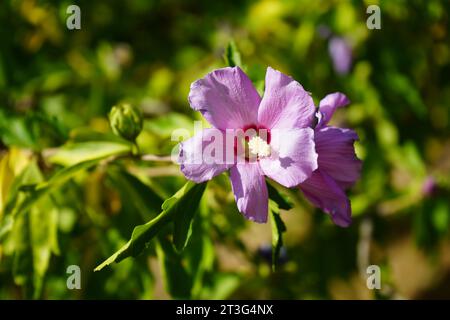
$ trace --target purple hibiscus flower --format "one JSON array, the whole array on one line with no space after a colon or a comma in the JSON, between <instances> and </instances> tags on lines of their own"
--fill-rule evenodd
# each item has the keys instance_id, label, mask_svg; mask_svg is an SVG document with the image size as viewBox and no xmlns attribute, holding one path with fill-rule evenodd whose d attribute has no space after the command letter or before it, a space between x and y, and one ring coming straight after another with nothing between
<instances>
[{"instance_id":1,"label":"purple hibiscus flower","mask_svg":"<svg viewBox=\"0 0 450 320\"><path fill-rule=\"evenodd\" d=\"M179 161L181 165L181 170L187 178L198 183L206 181L229 169L232 188L239 211L250 220L262 223L267 222L268 208L268 192L265 180L265 175L286 187L295 187L307 179L317 167L317 156L314 143L314 131L310 128L315 112L313 100L300 84L291 78L269 67L266 72L264 96L260 97L249 78L239 67L229 67L213 71L191 85L189 103L193 109L201 112L204 117L213 127L206 129L180 144ZM224 161L223 157L214 157L213 161L205 158L205 153L209 154L211 145L218 138L224 145L223 149L212 152L225 151L224 157L233 161ZM258 131L241 138L233 134L232 145L226 143L230 131ZM239 152L239 145L244 145L244 152ZM200 153L203 161L197 161ZM223 134L218 136L218 132Z\"/></svg>"},{"instance_id":2,"label":"purple hibiscus flower","mask_svg":"<svg viewBox=\"0 0 450 320\"><path fill-rule=\"evenodd\" d=\"M307 199L311 201L317 207L330 214L332 219L337 225L345 227L351 224L351 208L349 200L345 194L344 190L352 186L359 177L362 163L356 156L353 145L355 140L358 140L357 133L349 129L345 129L329 126L327 125L335 110L346 105L350 102L345 95L341 93L334 93L328 95L320 101L319 110L317 113L318 123L315 128L315 144L318 155L318 167L308 179L300 185L300 187Z\"/></svg>"},{"instance_id":3,"label":"purple hibiscus flower","mask_svg":"<svg viewBox=\"0 0 450 320\"><path fill-rule=\"evenodd\" d=\"M437 189L436 180L431 176L427 176L422 185L422 195L426 197L429 196L433 195L436 191Z\"/></svg>"},{"instance_id":4,"label":"purple hibiscus flower","mask_svg":"<svg viewBox=\"0 0 450 320\"><path fill-rule=\"evenodd\" d=\"M333 36L329 41L328 50L333 63L333 67L336 72L341 75L345 75L348 74L351 68L353 59L352 54L352 49L349 43L345 38L337 36Z\"/></svg>"}]
</instances>

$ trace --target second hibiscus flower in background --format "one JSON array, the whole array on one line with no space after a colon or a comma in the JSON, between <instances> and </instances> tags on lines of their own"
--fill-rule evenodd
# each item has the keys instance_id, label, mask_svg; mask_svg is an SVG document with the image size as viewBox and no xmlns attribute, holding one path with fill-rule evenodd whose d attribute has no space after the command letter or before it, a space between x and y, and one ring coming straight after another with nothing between
<instances>
[{"instance_id":1,"label":"second hibiscus flower in background","mask_svg":"<svg viewBox=\"0 0 450 320\"><path fill-rule=\"evenodd\" d=\"M359 179L361 167L361 162L356 156L353 144L358 138L357 134L353 130L340 128L327 125L332 116L337 108L347 105L349 101L346 96L341 93L334 93L328 95L320 101L319 109L317 113L318 122L315 128L315 145L318 156L318 169L304 182L300 184L300 188L308 200L325 212L330 214L332 219L337 225L345 227L351 224L351 207L350 202L344 191L351 186Z\"/></svg>"}]
</instances>

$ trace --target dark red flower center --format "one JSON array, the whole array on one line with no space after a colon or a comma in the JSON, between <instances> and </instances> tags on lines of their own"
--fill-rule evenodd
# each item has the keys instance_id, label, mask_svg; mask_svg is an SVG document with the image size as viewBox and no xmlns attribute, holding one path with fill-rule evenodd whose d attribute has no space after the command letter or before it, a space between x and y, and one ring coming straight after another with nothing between
<instances>
[{"instance_id":1,"label":"dark red flower center","mask_svg":"<svg viewBox=\"0 0 450 320\"><path fill-rule=\"evenodd\" d=\"M257 152L255 154L255 143L265 146L270 144L271 138L271 134L269 129L263 126L259 126L255 124L250 124L237 131L234 140L234 153L235 157L240 157L244 156L246 162L259 160L259 156Z\"/></svg>"}]
</instances>

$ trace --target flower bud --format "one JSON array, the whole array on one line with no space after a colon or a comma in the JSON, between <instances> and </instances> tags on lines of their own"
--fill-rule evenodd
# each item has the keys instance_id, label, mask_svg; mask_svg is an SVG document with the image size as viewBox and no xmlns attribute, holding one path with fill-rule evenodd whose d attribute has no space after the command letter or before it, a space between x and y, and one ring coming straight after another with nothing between
<instances>
[{"instance_id":1,"label":"flower bud","mask_svg":"<svg viewBox=\"0 0 450 320\"><path fill-rule=\"evenodd\" d=\"M422 185L422 194L424 197L428 197L432 196L436 193L437 189L437 187L436 180L431 176L427 176Z\"/></svg>"},{"instance_id":2,"label":"flower bud","mask_svg":"<svg viewBox=\"0 0 450 320\"><path fill-rule=\"evenodd\" d=\"M142 112L138 109L129 104L125 103L113 106L109 114L109 119L111 127L114 133L119 136L130 141L135 141L135 140L142 130L143 124Z\"/></svg>"}]
</instances>

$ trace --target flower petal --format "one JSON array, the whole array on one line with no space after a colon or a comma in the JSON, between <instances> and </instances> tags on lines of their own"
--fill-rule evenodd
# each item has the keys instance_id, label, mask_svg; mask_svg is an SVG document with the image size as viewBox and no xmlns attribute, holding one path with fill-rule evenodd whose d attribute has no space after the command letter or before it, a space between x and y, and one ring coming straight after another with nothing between
<instances>
[{"instance_id":1,"label":"flower petal","mask_svg":"<svg viewBox=\"0 0 450 320\"><path fill-rule=\"evenodd\" d=\"M264 174L286 187L292 187L296 186L307 179L313 171L317 169L317 154L315 150L314 139L314 131L310 128L304 128L302 129L294 129L284 130L280 129L271 131L271 153L270 157L260 159L259 163Z\"/></svg>"},{"instance_id":2,"label":"flower petal","mask_svg":"<svg viewBox=\"0 0 450 320\"><path fill-rule=\"evenodd\" d=\"M345 228L351 224L351 208L349 200L343 191L334 181L331 177L319 169L314 172L311 177L301 184L300 187L307 199L325 212L331 215L332 220L338 225Z\"/></svg>"},{"instance_id":3,"label":"flower petal","mask_svg":"<svg viewBox=\"0 0 450 320\"><path fill-rule=\"evenodd\" d=\"M326 127L321 129L316 129L315 134L315 138L316 150L318 154L318 161L320 170L327 173L332 178L344 189L350 187L359 179L362 163L356 156L354 146L354 141L358 140L358 135L352 130L333 127Z\"/></svg>"},{"instance_id":4,"label":"flower petal","mask_svg":"<svg viewBox=\"0 0 450 320\"><path fill-rule=\"evenodd\" d=\"M313 120L315 108L314 103L311 97L298 82L280 72L268 67L265 82L265 91L258 113L258 121L260 125L263 125L270 129L277 128L281 129L300 128L305 128L310 126Z\"/></svg>"},{"instance_id":5,"label":"flower petal","mask_svg":"<svg viewBox=\"0 0 450 320\"><path fill-rule=\"evenodd\" d=\"M256 123L258 109L261 99L251 81L243 71L239 67L227 68L218 69L208 74L203 78L196 81L191 85L189 96L189 103L194 110L200 111L208 122L213 126L220 129L235 128L243 128L244 126Z\"/></svg>"},{"instance_id":6,"label":"flower petal","mask_svg":"<svg viewBox=\"0 0 450 320\"><path fill-rule=\"evenodd\" d=\"M335 93L329 94L324 98L320 101L319 106L318 116L319 120L317 127L318 128L325 126L329 121L337 108L346 106L350 103L349 99L342 93L337 92Z\"/></svg>"},{"instance_id":7,"label":"flower petal","mask_svg":"<svg viewBox=\"0 0 450 320\"><path fill-rule=\"evenodd\" d=\"M239 163L230 169L230 179L238 209L248 219L259 223L263 223L267 222L268 210L268 193L265 178L260 168L258 163L245 163L239 164Z\"/></svg>"},{"instance_id":8,"label":"flower petal","mask_svg":"<svg viewBox=\"0 0 450 320\"><path fill-rule=\"evenodd\" d=\"M206 181L211 179L234 165L234 158L233 143L229 146L228 150L224 147L226 146L225 135L222 131L214 128L207 128L180 144L180 148L178 162L181 166L180 169L186 177L188 179L198 183ZM231 158L227 160L227 155L231 153Z\"/></svg>"}]
</instances>

